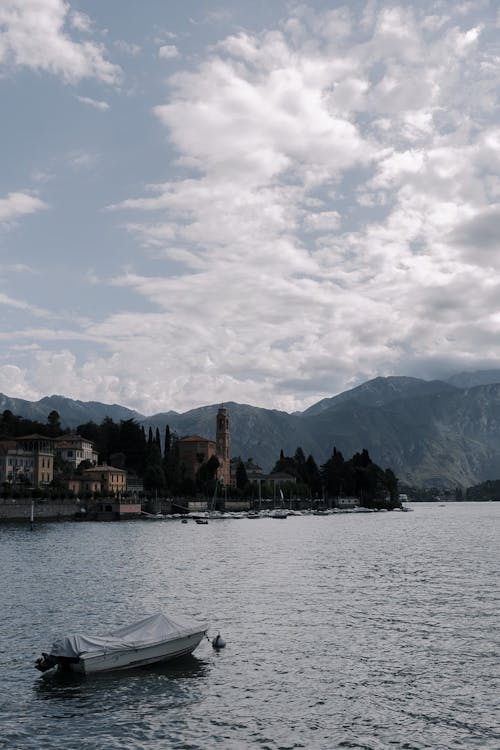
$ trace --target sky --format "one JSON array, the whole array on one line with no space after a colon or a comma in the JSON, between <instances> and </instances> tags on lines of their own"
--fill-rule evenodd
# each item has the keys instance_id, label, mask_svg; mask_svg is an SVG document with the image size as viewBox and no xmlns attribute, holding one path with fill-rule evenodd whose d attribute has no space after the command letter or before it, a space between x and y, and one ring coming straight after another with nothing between
<instances>
[{"instance_id":1,"label":"sky","mask_svg":"<svg viewBox=\"0 0 500 750\"><path fill-rule=\"evenodd\" d=\"M433 379L457 372L500 367L500 123L498 115L500 75L500 7L497 0L392 2L248 0L0 0L0 393L33 401L50 394L125 405L147 415L231 401L293 412L378 376L404 375Z\"/></svg>"}]
</instances>

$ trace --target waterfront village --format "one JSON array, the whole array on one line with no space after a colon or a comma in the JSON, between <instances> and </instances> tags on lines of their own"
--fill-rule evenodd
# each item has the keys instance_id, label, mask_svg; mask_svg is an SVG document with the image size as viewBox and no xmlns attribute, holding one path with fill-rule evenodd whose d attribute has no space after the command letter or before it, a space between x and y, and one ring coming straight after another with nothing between
<instances>
[{"instance_id":1,"label":"waterfront village","mask_svg":"<svg viewBox=\"0 0 500 750\"><path fill-rule=\"evenodd\" d=\"M116 426L108 417L100 428L93 423L82 425L76 433L62 430L57 412L49 413L46 434L39 432L12 436L28 422L4 411L0 423L0 520L21 520L35 513L38 518L74 518L80 520L116 520L125 518L154 517L176 514L196 514L211 511L239 513L276 509L307 510L323 513L344 510L401 508L396 477L388 468L384 471L372 463L366 451L356 455L348 462L334 449L331 459L319 469L310 455L307 460L300 447L292 458L281 453L272 472L266 473L253 460L230 457L230 420L227 408L221 405L216 414L215 441L198 435L172 436L167 425L162 449L158 428L147 439L143 429L131 419ZM104 430L108 434L114 430L115 435L126 432L127 438L116 439L114 445L125 450L117 450L104 459L96 447ZM137 457L141 444L145 451L139 465ZM142 475L136 469L141 465Z\"/></svg>"}]
</instances>

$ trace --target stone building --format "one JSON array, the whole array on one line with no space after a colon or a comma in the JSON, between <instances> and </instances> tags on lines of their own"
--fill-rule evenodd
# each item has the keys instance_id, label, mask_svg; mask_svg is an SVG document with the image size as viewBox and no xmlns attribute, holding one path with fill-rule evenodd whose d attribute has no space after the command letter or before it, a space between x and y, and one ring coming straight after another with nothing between
<instances>
[{"instance_id":1,"label":"stone building","mask_svg":"<svg viewBox=\"0 0 500 750\"><path fill-rule=\"evenodd\" d=\"M182 474L184 478L195 480L200 467L213 456L217 456L219 463L217 478L224 486L229 486L231 481L230 470L230 442L229 417L226 409L222 405L218 410L216 420L216 441L210 440L198 435L189 435L178 440L179 460Z\"/></svg>"},{"instance_id":2,"label":"stone building","mask_svg":"<svg viewBox=\"0 0 500 750\"><path fill-rule=\"evenodd\" d=\"M221 406L217 412L216 425L216 452L220 465L218 471L218 479L226 486L230 486L231 480L230 457L230 444L229 417L226 408Z\"/></svg>"},{"instance_id":3,"label":"stone building","mask_svg":"<svg viewBox=\"0 0 500 750\"><path fill-rule=\"evenodd\" d=\"M127 491L127 472L122 469L105 464L87 469L83 470L82 478L83 482L92 483L100 482L100 491L104 494L112 496L124 496ZM86 489L89 489L87 485Z\"/></svg>"},{"instance_id":4,"label":"stone building","mask_svg":"<svg viewBox=\"0 0 500 750\"><path fill-rule=\"evenodd\" d=\"M39 488L49 484L53 481L54 459L53 440L45 436L33 434L6 441L1 441L0 458L0 481L7 482L12 485L21 484L34 488Z\"/></svg>"},{"instance_id":5,"label":"stone building","mask_svg":"<svg viewBox=\"0 0 500 750\"><path fill-rule=\"evenodd\" d=\"M190 435L178 440L178 445L180 469L182 478L195 480L198 471L202 464L206 463L216 452L216 443L212 441L197 435Z\"/></svg>"}]
</instances>

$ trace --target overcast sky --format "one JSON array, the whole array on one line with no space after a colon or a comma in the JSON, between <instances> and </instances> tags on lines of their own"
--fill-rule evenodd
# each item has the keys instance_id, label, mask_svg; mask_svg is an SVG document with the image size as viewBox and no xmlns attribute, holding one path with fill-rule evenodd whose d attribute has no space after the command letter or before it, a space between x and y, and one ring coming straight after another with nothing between
<instances>
[{"instance_id":1,"label":"overcast sky","mask_svg":"<svg viewBox=\"0 0 500 750\"><path fill-rule=\"evenodd\" d=\"M497 0L388 2L248 0L0 0L0 312L0 393L33 400L52 394L125 405L147 414L230 401L294 411L379 375L412 375L429 379L460 371L500 366L500 123L498 117L500 69L500 14Z\"/></svg>"}]
</instances>

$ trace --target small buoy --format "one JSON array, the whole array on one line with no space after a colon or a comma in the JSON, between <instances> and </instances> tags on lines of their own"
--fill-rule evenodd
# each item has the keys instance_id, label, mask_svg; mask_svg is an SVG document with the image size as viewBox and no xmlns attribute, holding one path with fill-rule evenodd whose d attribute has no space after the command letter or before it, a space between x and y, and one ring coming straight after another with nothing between
<instances>
[{"instance_id":1,"label":"small buoy","mask_svg":"<svg viewBox=\"0 0 500 750\"><path fill-rule=\"evenodd\" d=\"M226 646L226 642L224 640L220 635L218 632L217 636L212 639L212 644L213 648L217 650L220 649L224 648Z\"/></svg>"}]
</instances>

